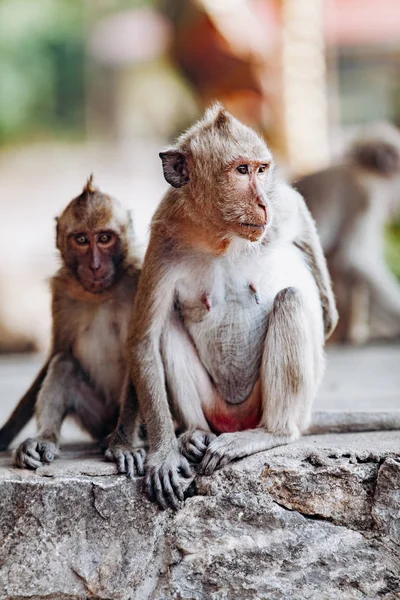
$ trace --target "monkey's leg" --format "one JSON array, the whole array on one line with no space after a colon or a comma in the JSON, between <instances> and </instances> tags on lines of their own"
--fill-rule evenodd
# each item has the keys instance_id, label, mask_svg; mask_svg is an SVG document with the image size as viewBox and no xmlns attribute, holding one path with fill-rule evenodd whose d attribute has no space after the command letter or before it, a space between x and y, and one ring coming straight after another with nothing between
<instances>
[{"instance_id":1,"label":"monkey's leg","mask_svg":"<svg viewBox=\"0 0 400 600\"><path fill-rule=\"evenodd\" d=\"M61 426L69 407L68 400L69 396L68 392L74 375L75 366L72 358L58 353L51 361L36 402L36 415L38 427L38 433L37 438L28 438L16 449L14 458L16 465L22 468L30 468L35 469L53 460L57 453L59 437Z\"/></svg>"},{"instance_id":2,"label":"monkey's leg","mask_svg":"<svg viewBox=\"0 0 400 600\"><path fill-rule=\"evenodd\" d=\"M15 461L18 466L36 469L44 463L50 463L58 453L59 438L63 420L68 413L74 414L84 427L94 438L99 439L104 435L105 424L105 408L101 397L91 386L77 361L68 355L58 354L50 362L48 372L43 382L36 404L36 416L38 428L37 437L28 439L20 445L15 454Z\"/></svg>"},{"instance_id":3,"label":"monkey's leg","mask_svg":"<svg viewBox=\"0 0 400 600\"><path fill-rule=\"evenodd\" d=\"M261 386L262 416L259 428L241 432L220 434L208 447L200 468L200 473L208 475L233 460L288 443L296 439L308 424L310 417L311 404L315 394L316 388L323 371L322 332L322 324L310 323L311 315L304 310L303 298L297 288L286 288L276 295L270 317L265 343L261 368Z\"/></svg>"},{"instance_id":4,"label":"monkey's leg","mask_svg":"<svg viewBox=\"0 0 400 600\"><path fill-rule=\"evenodd\" d=\"M175 313L164 331L162 342L162 352L172 411L183 433L178 437L179 450L190 462L199 462L203 457L207 447L216 436L211 432L202 408L201 399L205 402L213 400L215 392L209 377L200 360L196 350L188 334L178 317Z\"/></svg>"},{"instance_id":5,"label":"monkey's leg","mask_svg":"<svg viewBox=\"0 0 400 600\"><path fill-rule=\"evenodd\" d=\"M350 289L350 315L348 335L349 341L354 344L362 344L366 343L370 335L369 320L370 309L369 300L369 290L365 281L356 280L352 282Z\"/></svg>"},{"instance_id":6,"label":"monkey's leg","mask_svg":"<svg viewBox=\"0 0 400 600\"><path fill-rule=\"evenodd\" d=\"M107 461L116 462L118 473L126 473L128 478L132 478L136 475L144 475L145 471L144 464L146 453L143 441L140 436L140 429L141 423L139 415L136 392L130 381L128 372L125 377L121 397L121 409L117 427L110 437L108 448L104 454Z\"/></svg>"},{"instance_id":7,"label":"monkey's leg","mask_svg":"<svg viewBox=\"0 0 400 600\"><path fill-rule=\"evenodd\" d=\"M363 236L367 239L360 239L356 236L351 242L350 247L347 251L348 256L339 255L336 260L347 268L350 274L354 274L356 278L365 281L369 288L371 295L372 302L397 323L400 323L400 286L395 277L386 264L383 257L381 249L375 249L375 253L371 253L369 237ZM400 324L397 329L396 334L400 331Z\"/></svg>"}]
</instances>

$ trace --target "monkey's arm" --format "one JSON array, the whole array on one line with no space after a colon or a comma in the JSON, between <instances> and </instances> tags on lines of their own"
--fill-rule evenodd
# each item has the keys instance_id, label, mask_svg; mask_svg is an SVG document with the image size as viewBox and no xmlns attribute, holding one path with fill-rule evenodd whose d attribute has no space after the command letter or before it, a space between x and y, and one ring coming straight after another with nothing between
<instances>
[{"instance_id":1,"label":"monkey's arm","mask_svg":"<svg viewBox=\"0 0 400 600\"><path fill-rule=\"evenodd\" d=\"M61 297L57 277L54 277L51 282L52 292L52 303L51 307L52 317L52 334L51 347L48 359L41 369L30 387L21 399L5 424L0 431L0 450L5 450L16 436L34 415L38 395L44 381L48 372L49 366L54 355L62 349L62 346L58 329L55 325Z\"/></svg>"},{"instance_id":2,"label":"monkey's arm","mask_svg":"<svg viewBox=\"0 0 400 600\"><path fill-rule=\"evenodd\" d=\"M146 256L135 302L131 327L130 343L131 347L131 373L138 395L140 411L146 424L150 449L146 464L145 489L148 496L152 499L156 499L162 507L171 506L177 509L184 498L179 472L188 478L192 475L189 464L179 451L173 421L168 402L164 368L160 347L161 335L166 322L173 309L177 268L165 247L152 236Z\"/></svg>"},{"instance_id":3,"label":"monkey's arm","mask_svg":"<svg viewBox=\"0 0 400 600\"><path fill-rule=\"evenodd\" d=\"M35 408L37 397L48 370L50 358L43 366L30 387L20 400L7 421L0 430L0 450L6 450L12 441L33 416Z\"/></svg>"},{"instance_id":4,"label":"monkey's arm","mask_svg":"<svg viewBox=\"0 0 400 600\"><path fill-rule=\"evenodd\" d=\"M144 475L144 461L146 452L143 446L143 442L140 438L140 422L138 408L138 402L136 392L130 380L129 374L127 374L124 381L123 389L121 395L121 408L117 426L114 432L110 436L108 448L105 454L106 460L117 462L118 473L126 473L128 478L133 478L134 474Z\"/></svg>"},{"instance_id":5,"label":"monkey's arm","mask_svg":"<svg viewBox=\"0 0 400 600\"><path fill-rule=\"evenodd\" d=\"M299 221L298 234L295 236L294 243L304 254L317 284L322 305L324 325L325 339L328 339L336 327L338 320L338 316L329 273L314 221L302 197L290 187L291 193L296 195L299 208L298 217Z\"/></svg>"}]
</instances>

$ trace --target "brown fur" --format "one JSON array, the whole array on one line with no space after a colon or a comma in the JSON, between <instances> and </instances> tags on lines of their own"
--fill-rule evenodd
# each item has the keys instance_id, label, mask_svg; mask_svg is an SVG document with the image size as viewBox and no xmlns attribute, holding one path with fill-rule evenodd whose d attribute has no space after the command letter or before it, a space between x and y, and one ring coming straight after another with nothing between
<instances>
[{"instance_id":1,"label":"brown fur","mask_svg":"<svg viewBox=\"0 0 400 600\"><path fill-rule=\"evenodd\" d=\"M52 299L52 337L49 357L36 379L0 432L0 447L6 447L31 417L35 407L39 430L37 439L29 440L20 445L16 453L16 461L19 466L34 468L53 459L56 454L61 424L67 414L72 414L91 436L100 440L113 431L117 424L123 381L125 374L125 341L130 313L139 277L138 261L135 255L134 242L130 214L118 202L96 189L91 176L82 193L68 205L57 220L57 243L63 264L51 281ZM105 288L92 293L82 282L71 265L71 254L74 250L69 241L69 235L78 233L87 236L92 240L97 231L104 229L112 234L111 256L117 252L121 255ZM78 265L86 253L78 253L75 258ZM130 396L134 393L129 385L124 392ZM109 260L105 254L100 260ZM132 414L132 406L127 411ZM134 458L129 454L129 461Z\"/></svg>"},{"instance_id":2,"label":"brown fur","mask_svg":"<svg viewBox=\"0 0 400 600\"><path fill-rule=\"evenodd\" d=\"M323 313L318 295L326 308L325 331L328 336L336 322L336 310L325 262L312 220L299 194L275 180L273 156L261 138L217 105L177 140L176 146L160 154L165 178L172 186L160 204L152 221L151 236L135 301L129 339L131 375L137 389L142 414L146 423L150 448L145 484L147 494L164 506L178 507L183 498L183 490L177 474L190 475L186 458L192 455L202 460L200 471L207 474L234 458L290 441L308 424L310 406L323 369ZM174 419L185 437L184 443L175 439ZM293 278L299 288L277 287ZM308 258L312 260L312 273L318 282L309 277ZM210 431L223 434L215 439ZM261 300L256 294L261 287Z\"/></svg>"}]
</instances>

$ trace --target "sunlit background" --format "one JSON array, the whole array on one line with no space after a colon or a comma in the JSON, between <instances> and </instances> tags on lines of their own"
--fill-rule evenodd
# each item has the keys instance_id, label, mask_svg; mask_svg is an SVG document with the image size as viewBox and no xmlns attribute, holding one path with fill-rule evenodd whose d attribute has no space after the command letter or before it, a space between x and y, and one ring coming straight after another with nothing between
<instances>
[{"instance_id":1,"label":"sunlit background","mask_svg":"<svg viewBox=\"0 0 400 600\"><path fill-rule=\"evenodd\" d=\"M150 217L165 188L158 159L158 150L189 124L215 99L222 100L235 115L262 131L277 154L281 166L289 176L325 165L340 152L347 135L357 126L382 118L400 123L400 6L397 0L163 0L158 1L100 0L0 0L0 191L1 213L0 260L0 314L4 340L20 335L22 346L31 342L43 348L47 345L49 326L47 279L56 267L53 218L78 191L91 171L100 187L133 207L137 236L143 253ZM395 246L391 245L392 266L398 269Z\"/></svg>"},{"instance_id":2,"label":"sunlit background","mask_svg":"<svg viewBox=\"0 0 400 600\"><path fill-rule=\"evenodd\" d=\"M216 99L222 101L232 113L262 132L275 152L282 171L289 178L327 165L341 153L348 137L360 126L383 118L400 125L400 4L398 0L34 0L0 0L0 352L48 348L50 322L48 280L58 265L54 242L54 218L80 190L91 172L98 187L132 207L139 251L143 255L151 216L166 187L159 164L158 151L201 114L203 108ZM387 235L387 252L391 267L400 275L399 226L392 222ZM11 381L18 371L3 370Z\"/></svg>"}]
</instances>

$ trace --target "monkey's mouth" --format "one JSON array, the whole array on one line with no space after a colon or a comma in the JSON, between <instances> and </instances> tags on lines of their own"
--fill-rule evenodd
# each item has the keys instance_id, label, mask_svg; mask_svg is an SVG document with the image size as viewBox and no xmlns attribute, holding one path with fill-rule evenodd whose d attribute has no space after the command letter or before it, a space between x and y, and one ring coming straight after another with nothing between
<instances>
[{"instance_id":1,"label":"monkey's mouth","mask_svg":"<svg viewBox=\"0 0 400 600\"><path fill-rule=\"evenodd\" d=\"M100 293L105 290L110 286L112 279L107 276L100 279L89 279L81 280L82 285L86 291L93 293Z\"/></svg>"},{"instance_id":2,"label":"monkey's mouth","mask_svg":"<svg viewBox=\"0 0 400 600\"><path fill-rule=\"evenodd\" d=\"M242 223L239 225L246 227L259 229L264 230L266 226L266 224L260 224L246 223Z\"/></svg>"}]
</instances>

